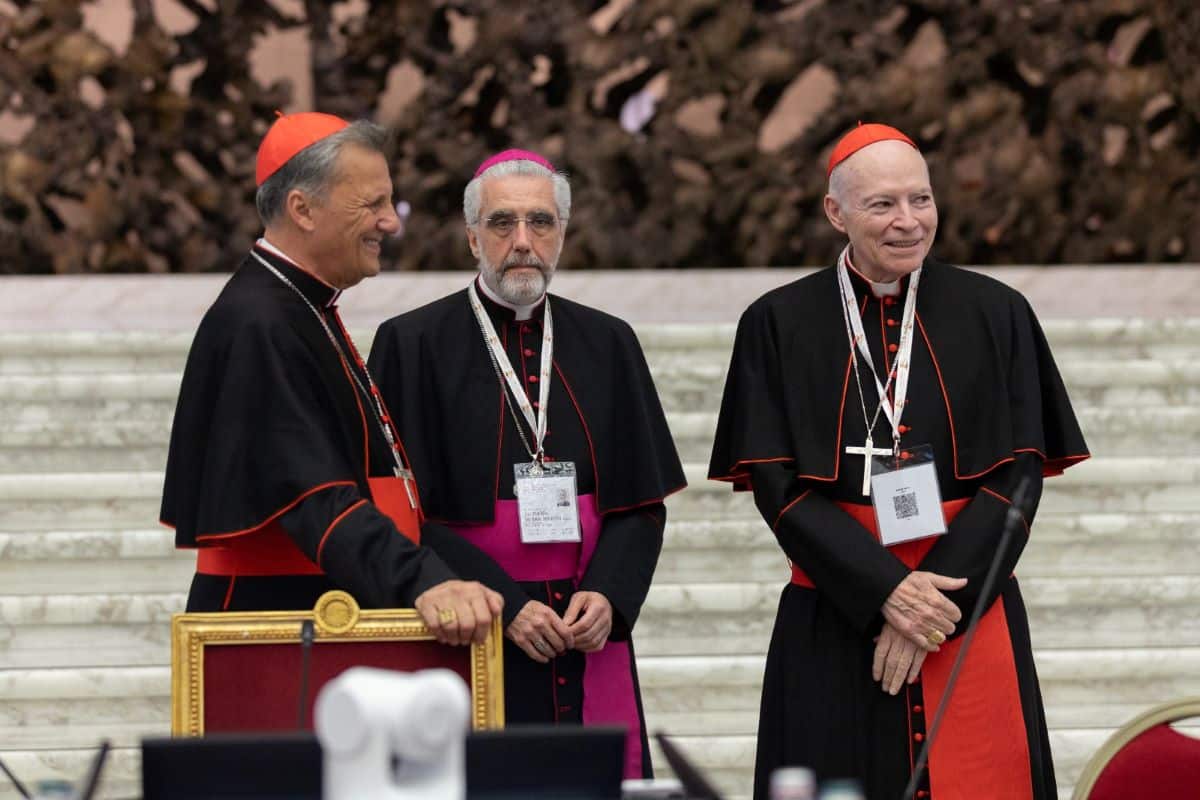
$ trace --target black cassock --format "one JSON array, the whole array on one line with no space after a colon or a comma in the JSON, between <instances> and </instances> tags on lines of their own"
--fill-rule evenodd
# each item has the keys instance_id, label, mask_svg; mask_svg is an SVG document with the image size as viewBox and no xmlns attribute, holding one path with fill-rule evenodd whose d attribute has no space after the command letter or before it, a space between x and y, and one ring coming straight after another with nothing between
<instances>
[{"instance_id":1,"label":"black cassock","mask_svg":"<svg viewBox=\"0 0 1200 800\"><path fill-rule=\"evenodd\" d=\"M177 548L199 548L198 567L188 599L188 611L310 609L322 592L336 587L349 591L365 607L409 607L421 592L455 575L430 548L416 546L377 505L374 494L392 478L394 464L388 443L370 415L370 400L351 376L367 381L335 310L339 292L283 258L257 247L255 252L287 277L322 315L339 343L342 358L305 301L250 255L243 260L201 322L188 356L172 430L161 513L163 523L175 529Z\"/></svg>"},{"instance_id":2,"label":"black cassock","mask_svg":"<svg viewBox=\"0 0 1200 800\"><path fill-rule=\"evenodd\" d=\"M661 546L666 514L663 498L685 486L682 469L640 346L630 326L615 317L551 294L553 364L545 452L549 459L575 462L584 542L522 545L515 515L514 464L530 462L464 290L383 323L376 334L368 361L407 447L429 519L448 525L457 535L429 542L456 572L482 582L503 594L505 627L531 598L564 614L575 590L599 591L613 607L613 627L607 647L593 655L570 651L545 665L533 661L509 641L505 642L506 719L513 723L584 722L625 724L632 730L625 775L648 775L650 764L630 635L648 590ZM545 304L538 304L525 322L480 292L480 298L536 411ZM518 418L528 442L533 438L523 417Z\"/></svg>"},{"instance_id":3,"label":"black cassock","mask_svg":"<svg viewBox=\"0 0 1200 800\"><path fill-rule=\"evenodd\" d=\"M756 504L793 566L793 580L783 591L766 664L758 738L754 797L765 798L770 771L783 764L814 767L820 779L849 776L861 781L870 800L898 800L910 776L998 542L1013 492L1023 475L1032 479L1029 518L1001 560L1002 576L990 597L919 787L919 798L1054 798L1057 792L1024 606L1013 569L1025 544L1044 476L1055 475L1089 455L1060 376L1033 312L1021 294L991 278L927 259L919 286L907 405L903 411L901 448L932 445L949 532L941 537L884 548L873 533L874 516L862 490L863 456L845 454L844 447L862 445L867 430L854 378L835 269L826 269L766 294L747 309L739 323L708 476L754 492ZM919 682L890 697L870 675L884 600L913 568L970 579L965 589L948 593L964 614L955 636L925 660ZM867 279L850 272L874 362L883 375L890 369L899 343L907 277L898 296L876 297ZM868 367L858 359L867 410L873 414L879 396ZM873 440L890 445L891 430L882 414Z\"/></svg>"}]
</instances>

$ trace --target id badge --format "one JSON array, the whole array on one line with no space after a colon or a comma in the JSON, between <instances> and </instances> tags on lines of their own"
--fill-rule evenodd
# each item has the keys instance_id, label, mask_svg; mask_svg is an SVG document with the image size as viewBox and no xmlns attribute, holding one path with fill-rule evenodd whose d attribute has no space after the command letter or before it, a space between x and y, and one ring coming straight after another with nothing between
<instances>
[{"instance_id":1,"label":"id badge","mask_svg":"<svg viewBox=\"0 0 1200 800\"><path fill-rule=\"evenodd\" d=\"M580 542L582 538L578 512L576 470L573 462L550 461L541 464L523 463L514 465L515 481L515 492L518 502L521 542L527 544L570 542Z\"/></svg>"},{"instance_id":2,"label":"id badge","mask_svg":"<svg viewBox=\"0 0 1200 800\"><path fill-rule=\"evenodd\" d=\"M872 459L871 495L881 541L885 546L945 534L947 530L932 449L928 444L906 449L910 457L904 460L896 456L877 456Z\"/></svg>"}]
</instances>

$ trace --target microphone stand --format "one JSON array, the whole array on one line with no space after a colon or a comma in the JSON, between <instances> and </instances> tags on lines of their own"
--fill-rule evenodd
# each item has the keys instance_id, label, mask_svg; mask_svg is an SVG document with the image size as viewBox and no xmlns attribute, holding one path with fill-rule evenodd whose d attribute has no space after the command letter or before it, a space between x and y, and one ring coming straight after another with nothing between
<instances>
[{"instance_id":1,"label":"microphone stand","mask_svg":"<svg viewBox=\"0 0 1200 800\"><path fill-rule=\"evenodd\" d=\"M30 800L31 796L28 790L23 784L2 760L0 760L0 769L9 779L13 784L23 799Z\"/></svg>"},{"instance_id":2,"label":"microphone stand","mask_svg":"<svg viewBox=\"0 0 1200 800\"><path fill-rule=\"evenodd\" d=\"M298 696L296 729L301 730L306 729L305 720L306 722L309 690L309 682L311 667L311 654L314 637L314 626L312 620L303 620L301 630L301 641L302 659L300 677L300 686Z\"/></svg>"},{"instance_id":3,"label":"microphone stand","mask_svg":"<svg viewBox=\"0 0 1200 800\"><path fill-rule=\"evenodd\" d=\"M1014 531L1023 521L1021 508L1025 503L1031 481L1027 475L1020 480L1006 515L1001 538L976 602L966 631L947 682L945 690L937 708L927 736L901 800L912 800L921 776L926 766L931 748L947 709L967 652L971 644L983 611L983 600L989 596L997 578L1002 557L1006 551Z\"/></svg>"}]
</instances>

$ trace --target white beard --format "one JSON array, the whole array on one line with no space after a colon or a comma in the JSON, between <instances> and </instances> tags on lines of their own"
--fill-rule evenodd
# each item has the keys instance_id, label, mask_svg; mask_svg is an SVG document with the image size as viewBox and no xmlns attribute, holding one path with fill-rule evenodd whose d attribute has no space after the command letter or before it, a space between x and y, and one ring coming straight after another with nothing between
<instances>
[{"instance_id":1,"label":"white beard","mask_svg":"<svg viewBox=\"0 0 1200 800\"><path fill-rule=\"evenodd\" d=\"M553 273L554 265L547 267L539 262L534 273L523 271L519 273L502 268L499 272L488 261L486 256L481 251L479 267L485 282L501 299L515 306L529 306L540 300L547 290L550 278Z\"/></svg>"}]
</instances>

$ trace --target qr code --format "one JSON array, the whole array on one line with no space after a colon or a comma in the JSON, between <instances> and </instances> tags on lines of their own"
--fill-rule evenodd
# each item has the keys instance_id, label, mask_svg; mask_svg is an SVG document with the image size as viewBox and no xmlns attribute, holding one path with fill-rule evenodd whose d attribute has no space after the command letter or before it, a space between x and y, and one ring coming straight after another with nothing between
<instances>
[{"instance_id":1,"label":"qr code","mask_svg":"<svg viewBox=\"0 0 1200 800\"><path fill-rule=\"evenodd\" d=\"M909 492L893 496L893 501L896 519L907 519L918 516L919 512L917 498L915 492Z\"/></svg>"}]
</instances>

